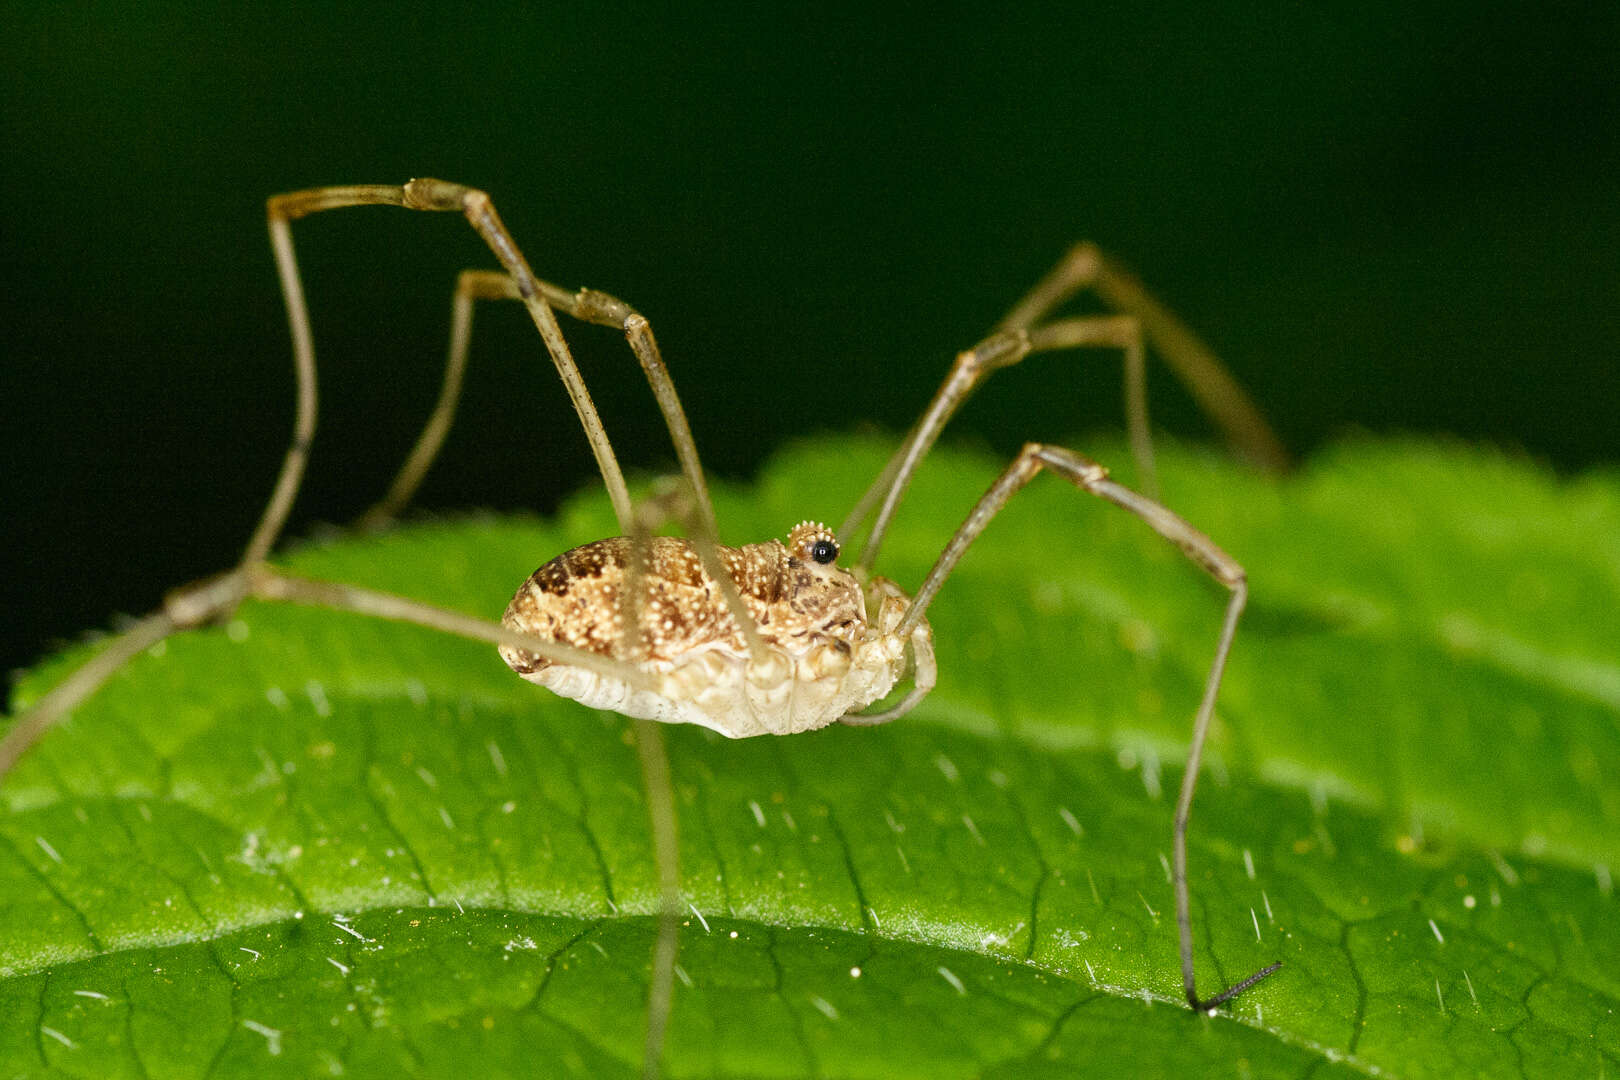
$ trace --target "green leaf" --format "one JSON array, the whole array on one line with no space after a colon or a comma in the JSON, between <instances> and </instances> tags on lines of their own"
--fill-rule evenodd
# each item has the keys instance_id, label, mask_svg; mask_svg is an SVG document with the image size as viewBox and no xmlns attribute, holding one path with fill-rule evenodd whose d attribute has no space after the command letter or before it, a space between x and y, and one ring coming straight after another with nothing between
<instances>
[{"instance_id":1,"label":"green leaf","mask_svg":"<svg viewBox=\"0 0 1620 1080\"><path fill-rule=\"evenodd\" d=\"M1206 454L1163 448L1165 499L1247 565L1253 593L1223 693L1190 843L1198 965L1206 989L1280 958L1283 970L1214 1017L1192 1015L1180 1002L1172 897L1165 869L1174 787L1225 594L1136 520L1043 477L990 526L932 610L942 668L940 689L911 716L890 726L731 742L699 730L669 729L688 900L667 1065L671 1076L1598 1075L1620 1073L1620 916L1611 881L1620 845L1620 477L1558 481L1519 460L1455 446L1352 442L1277 485ZM513 678L487 646L326 611L246 605L228 628L180 636L128 667L4 780L0 824L0 1073L88 1076L318 1075L635 1075L657 892L638 769L625 720L580 709ZM295 551L287 566L492 616L539 561L612 529L604 501L592 497L554 521L465 520ZM720 491L720 518L732 543L781 535L806 515L836 521L883 459L880 445L847 439L807 444L780 455L750 491ZM999 463L940 451L906 501L883 570L913 588ZM85 655L79 648L26 677L16 697L35 698Z\"/></svg>"}]
</instances>

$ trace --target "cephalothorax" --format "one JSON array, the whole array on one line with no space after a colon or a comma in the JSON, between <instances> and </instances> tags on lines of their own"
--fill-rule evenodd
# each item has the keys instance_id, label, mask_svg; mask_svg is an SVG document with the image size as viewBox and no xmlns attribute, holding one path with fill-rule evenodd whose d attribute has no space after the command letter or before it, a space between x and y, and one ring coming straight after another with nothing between
<instances>
[{"instance_id":1,"label":"cephalothorax","mask_svg":"<svg viewBox=\"0 0 1620 1080\"><path fill-rule=\"evenodd\" d=\"M588 706L660 722L693 723L732 737L803 732L826 726L887 696L905 672L907 640L896 633L910 602L893 582L876 576L864 590L853 574L836 566L840 549L830 529L807 521L794 527L785 546L777 541L715 550L765 644L763 657L757 659L690 541L660 536L646 541L639 625L627 630L625 592L633 576L634 540L622 537L598 541L569 551L540 567L517 591L502 620L511 629L633 663L655 680L654 689L639 689L620 679L552 662L512 645L499 648L503 659L522 677ZM909 636L918 684L932 686L934 673L931 630L920 620Z\"/></svg>"},{"instance_id":2,"label":"cephalothorax","mask_svg":"<svg viewBox=\"0 0 1620 1080\"><path fill-rule=\"evenodd\" d=\"M673 794L654 721L694 723L734 737L806 731L836 722L871 725L896 718L915 706L935 685L934 650L925 612L965 551L1023 486L1044 470L1136 516L1229 591L1220 636L1194 722L1175 818L1172 868L1184 991L1193 1008L1214 1008L1275 970L1275 964L1206 999L1195 992L1185 838L1201 756L1225 662L1247 594L1245 570L1212 541L1156 500L1144 380L1144 340L1151 340L1233 444L1259 464L1277 466L1286 459L1270 429L1212 353L1130 276L1088 244L1077 245L978 343L958 355L925 411L837 532L848 543L865 534L852 570L840 569L837 537L822 525L801 522L786 540L722 548L695 443L650 326L632 307L602 292L564 289L536 277L484 191L423 178L404 185L331 186L275 196L267 204L271 240L287 305L298 383L295 431L272 495L237 567L182 588L17 718L0 743L0 776L42 734L132 657L173 634L222 620L247 596L316 605L412 622L498 645L506 662L527 679L588 705L635 716L660 879L661 915L647 1012L646 1067L657 1070L672 989L679 896ZM450 429L466 360L474 302L481 299L517 300L527 307L580 419L624 535L580 546L542 565L517 592L501 624L362 588L297 578L267 563L301 482L316 422L314 346L289 228L293 219L361 204L462 213L495 255L501 271L464 271L455 290L449 359L439 403L386 497L360 520L362 528L387 524L408 501ZM1124 351L1127 424L1147 495L1114 482L1102 465L1061 446L1027 443L978 501L912 596L873 572L883 540L918 465L960 406L993 373L1036 353L1103 345ZM560 327L558 314L622 331L663 413L681 467L679 497L635 502ZM1054 312L1081 289L1090 289L1119 315L1055 317ZM685 526L685 539L653 536L668 517ZM887 709L864 712L893 692L903 695Z\"/></svg>"}]
</instances>

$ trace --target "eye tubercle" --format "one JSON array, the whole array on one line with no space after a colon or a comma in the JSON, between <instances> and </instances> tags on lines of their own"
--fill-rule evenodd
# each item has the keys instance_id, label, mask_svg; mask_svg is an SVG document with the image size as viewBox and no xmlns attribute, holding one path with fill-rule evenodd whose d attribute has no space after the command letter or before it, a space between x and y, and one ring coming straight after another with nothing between
<instances>
[{"instance_id":1,"label":"eye tubercle","mask_svg":"<svg viewBox=\"0 0 1620 1080\"><path fill-rule=\"evenodd\" d=\"M795 526L789 535L787 546L791 555L805 562L827 565L835 563L841 551L835 535L827 526L818 522L804 521Z\"/></svg>"}]
</instances>

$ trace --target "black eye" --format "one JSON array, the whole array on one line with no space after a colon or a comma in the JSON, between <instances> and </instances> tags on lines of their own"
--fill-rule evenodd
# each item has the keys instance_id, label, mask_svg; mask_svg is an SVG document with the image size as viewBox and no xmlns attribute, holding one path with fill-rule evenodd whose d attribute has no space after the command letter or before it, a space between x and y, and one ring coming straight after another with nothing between
<instances>
[{"instance_id":1,"label":"black eye","mask_svg":"<svg viewBox=\"0 0 1620 1080\"><path fill-rule=\"evenodd\" d=\"M836 560L839 554L839 549L836 543L827 539L818 539L810 545L809 554L814 561L820 564L831 564Z\"/></svg>"}]
</instances>

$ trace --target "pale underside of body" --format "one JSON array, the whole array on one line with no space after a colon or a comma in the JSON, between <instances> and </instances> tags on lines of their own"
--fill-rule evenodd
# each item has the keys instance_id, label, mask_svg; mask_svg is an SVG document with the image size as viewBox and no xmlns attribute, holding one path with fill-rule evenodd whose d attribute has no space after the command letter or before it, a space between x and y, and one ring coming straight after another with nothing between
<instances>
[{"instance_id":1,"label":"pale underside of body","mask_svg":"<svg viewBox=\"0 0 1620 1080\"><path fill-rule=\"evenodd\" d=\"M502 658L522 677L590 707L662 722L698 724L730 737L795 733L827 726L884 698L906 674L908 637L918 682L933 682L931 632L924 620L905 638L896 632L911 602L890 580L873 577L864 590L854 575L831 564L837 550L826 527L804 522L790 534L787 546L777 541L715 550L757 628L764 653L752 652L690 541L665 536L647 540L638 576L632 539L617 537L577 547L540 567L517 591L502 620L509 628L631 663L651 677L651 690L571 665L554 663L512 646L501 647ZM629 588L639 588L639 603L627 601Z\"/></svg>"}]
</instances>

